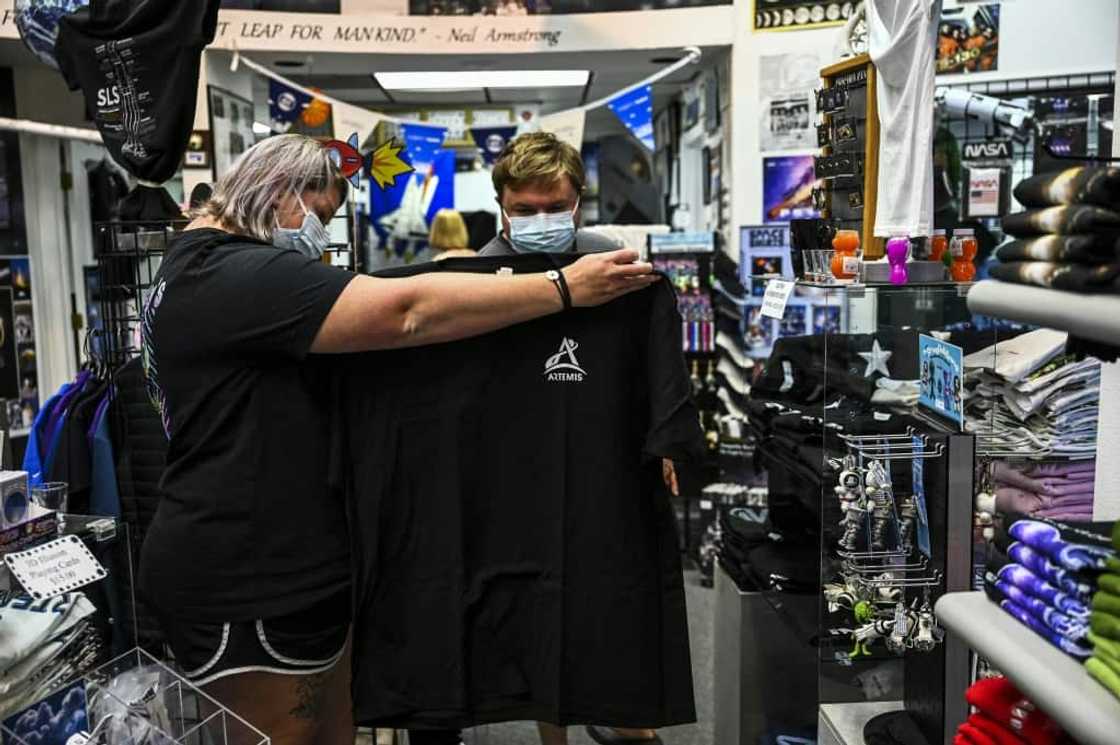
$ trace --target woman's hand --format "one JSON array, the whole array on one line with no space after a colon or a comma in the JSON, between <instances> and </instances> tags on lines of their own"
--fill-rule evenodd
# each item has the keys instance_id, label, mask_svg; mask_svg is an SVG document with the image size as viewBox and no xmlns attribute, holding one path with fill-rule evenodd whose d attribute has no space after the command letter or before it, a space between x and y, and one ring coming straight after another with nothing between
<instances>
[{"instance_id":1,"label":"woman's hand","mask_svg":"<svg viewBox=\"0 0 1120 745\"><path fill-rule=\"evenodd\" d=\"M649 262L638 262L639 253L631 248L602 253L588 254L562 270L571 295L573 306L580 307L596 306L610 301L630 292L648 287L660 278L652 273L653 267Z\"/></svg>"},{"instance_id":2,"label":"woman's hand","mask_svg":"<svg viewBox=\"0 0 1120 745\"><path fill-rule=\"evenodd\" d=\"M675 469L674 463L671 459L662 458L662 470L663 480L668 491L675 497L680 497L678 478Z\"/></svg>"}]
</instances>

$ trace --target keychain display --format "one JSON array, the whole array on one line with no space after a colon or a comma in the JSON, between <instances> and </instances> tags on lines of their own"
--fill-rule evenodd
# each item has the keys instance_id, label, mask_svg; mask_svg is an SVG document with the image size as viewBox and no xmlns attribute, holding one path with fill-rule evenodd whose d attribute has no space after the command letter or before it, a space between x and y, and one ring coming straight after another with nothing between
<instances>
[{"instance_id":1,"label":"keychain display","mask_svg":"<svg viewBox=\"0 0 1120 745\"><path fill-rule=\"evenodd\" d=\"M656 258L654 262L654 268L668 277L677 294L678 310L682 318L682 334L683 350L687 353L710 353L715 351L714 339L715 333L714 323L715 319L714 310L710 294L704 290L705 285L701 277L700 263L694 258L680 258L668 259Z\"/></svg>"},{"instance_id":2,"label":"keychain display","mask_svg":"<svg viewBox=\"0 0 1120 745\"><path fill-rule=\"evenodd\" d=\"M853 646L848 655L853 658L871 655L873 647L880 644L888 651L899 656L909 651L931 652L945 637L933 614L931 592L942 585L942 573L931 568L928 556L916 550L918 530L925 530L916 494L901 493L891 480L891 462L940 458L944 448L909 429L904 435L840 436L849 450L843 459L830 462L838 476L834 489L842 514L840 535L837 541L837 554L841 561L838 578L824 586L824 597L830 614L848 610L856 626L842 631L850 636ZM907 592L921 590L920 597Z\"/></svg>"}]
</instances>

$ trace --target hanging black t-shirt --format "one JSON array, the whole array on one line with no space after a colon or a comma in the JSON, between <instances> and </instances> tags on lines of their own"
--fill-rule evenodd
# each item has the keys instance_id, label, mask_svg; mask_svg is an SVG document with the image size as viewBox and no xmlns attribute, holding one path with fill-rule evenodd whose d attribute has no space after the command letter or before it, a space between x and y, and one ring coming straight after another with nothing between
<instances>
[{"instance_id":1,"label":"hanging black t-shirt","mask_svg":"<svg viewBox=\"0 0 1120 745\"><path fill-rule=\"evenodd\" d=\"M460 342L350 357L337 368L343 431L340 463L349 474L355 561L354 700L356 720L365 725L452 728L510 719L657 727L695 720L685 603L675 521L661 478L660 457L686 458L702 452L702 437L681 349L681 323L671 285L666 281L596 308L572 310ZM393 271L390 276L436 271L543 271L577 257L521 256L451 260Z\"/></svg>"},{"instance_id":2,"label":"hanging black t-shirt","mask_svg":"<svg viewBox=\"0 0 1120 745\"><path fill-rule=\"evenodd\" d=\"M140 572L141 590L161 609L192 620L239 621L286 614L348 586L349 552L343 500L327 484L329 457L329 386L320 365L304 362L320 326L353 274L287 250L212 229L197 229L178 235L162 263L144 313L144 351L151 396L161 410L170 441L162 486L164 494L144 544Z\"/></svg>"},{"instance_id":3,"label":"hanging black t-shirt","mask_svg":"<svg viewBox=\"0 0 1120 745\"><path fill-rule=\"evenodd\" d=\"M219 0L92 0L89 5L61 18L55 51L59 66L71 90L82 89L88 110L114 160L135 177L161 183L171 178L179 167L193 125L202 49L214 40Z\"/></svg>"}]
</instances>

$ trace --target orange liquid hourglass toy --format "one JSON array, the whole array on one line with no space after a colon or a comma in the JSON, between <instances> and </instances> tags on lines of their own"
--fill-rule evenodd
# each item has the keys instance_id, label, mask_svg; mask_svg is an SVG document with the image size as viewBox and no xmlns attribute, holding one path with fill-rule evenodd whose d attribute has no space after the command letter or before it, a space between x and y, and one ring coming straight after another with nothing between
<instances>
[{"instance_id":1,"label":"orange liquid hourglass toy","mask_svg":"<svg viewBox=\"0 0 1120 745\"><path fill-rule=\"evenodd\" d=\"M976 268L973 263L978 250L978 244L972 229L959 229L954 231L954 235L950 249L952 256L952 263L950 267L950 275L954 282L970 282L975 278Z\"/></svg>"},{"instance_id":2,"label":"orange liquid hourglass toy","mask_svg":"<svg viewBox=\"0 0 1120 745\"><path fill-rule=\"evenodd\" d=\"M838 230L832 240L832 246L835 251L831 263L831 269L833 276L837 279L851 279L855 278L859 270L858 256L860 245L859 233L854 230Z\"/></svg>"}]
</instances>

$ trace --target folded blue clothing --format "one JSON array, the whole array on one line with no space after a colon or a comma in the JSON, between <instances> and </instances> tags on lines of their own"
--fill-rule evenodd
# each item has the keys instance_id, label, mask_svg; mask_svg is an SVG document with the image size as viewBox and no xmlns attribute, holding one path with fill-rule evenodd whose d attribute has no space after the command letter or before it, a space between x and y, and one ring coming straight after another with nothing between
<instances>
[{"instance_id":1,"label":"folded blue clothing","mask_svg":"<svg viewBox=\"0 0 1120 745\"><path fill-rule=\"evenodd\" d=\"M1059 634L1040 621L1026 609L1011 600L1003 599L999 604L1001 608L1051 643L1051 644L1072 657L1082 660L1089 658L1092 654L1092 645L1077 642Z\"/></svg>"},{"instance_id":2,"label":"folded blue clothing","mask_svg":"<svg viewBox=\"0 0 1120 745\"><path fill-rule=\"evenodd\" d=\"M1085 644L1089 630L1089 623L1071 617L1062 613L1042 600L1025 593L1017 587L1001 580L985 583L985 591L989 598L998 603L1004 600L1009 600L1022 607L1056 633L1074 642Z\"/></svg>"},{"instance_id":3,"label":"folded blue clothing","mask_svg":"<svg viewBox=\"0 0 1120 745\"><path fill-rule=\"evenodd\" d=\"M1087 571L1104 571L1107 559L1116 553L1111 544L1110 532L1093 523L1079 524L1067 524L1039 517L1027 517L1013 515L1008 517L1007 532L1010 537L1031 547L1049 558L1060 567L1074 572Z\"/></svg>"},{"instance_id":4,"label":"folded blue clothing","mask_svg":"<svg viewBox=\"0 0 1120 745\"><path fill-rule=\"evenodd\" d=\"M1096 590L1095 584L1086 580L1071 572L1056 565L1045 556L1023 543L1014 542L1007 549L1007 554L1010 560L1023 566L1038 576L1087 605L1091 603L1091 596Z\"/></svg>"},{"instance_id":5,"label":"folded blue clothing","mask_svg":"<svg viewBox=\"0 0 1120 745\"><path fill-rule=\"evenodd\" d=\"M1088 619L1090 612L1090 607L1058 589L1019 564L1009 563L997 568L990 566L985 576L985 582L993 584L998 581L1002 581L1017 588L1027 595L1037 598L1064 614L1078 620Z\"/></svg>"}]
</instances>

